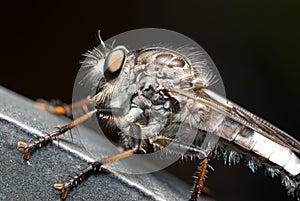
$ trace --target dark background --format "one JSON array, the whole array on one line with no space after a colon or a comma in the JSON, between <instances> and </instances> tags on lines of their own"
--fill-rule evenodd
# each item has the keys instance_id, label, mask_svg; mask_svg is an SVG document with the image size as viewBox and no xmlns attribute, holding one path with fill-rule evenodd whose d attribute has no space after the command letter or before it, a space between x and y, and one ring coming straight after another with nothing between
<instances>
[{"instance_id":1,"label":"dark background","mask_svg":"<svg viewBox=\"0 0 300 201\"><path fill-rule=\"evenodd\" d=\"M78 4L74 2L52 5L29 2L1 7L1 29L0 33L1 47L1 71L0 76L2 85L32 99L42 98L48 100L57 98L67 102L71 102L73 82L80 66L79 61L83 59L81 54L98 45L97 30L102 29L102 38L107 39L115 35L131 29L151 27L170 29L181 33L198 42L209 54L218 68L226 88L227 97L268 120L300 140L298 119L300 108L298 104L300 88L299 54L300 50L300 4L296 1L259 1L248 0L244 1L136 1L119 1ZM210 173L207 185L213 192L217 200L293 200L286 193L278 179L272 179L265 177L263 171L253 174L247 169L243 163L234 167L224 166L222 161L213 161L215 171ZM180 162L175 166L169 168L177 175L191 183L196 162Z\"/></svg>"}]
</instances>

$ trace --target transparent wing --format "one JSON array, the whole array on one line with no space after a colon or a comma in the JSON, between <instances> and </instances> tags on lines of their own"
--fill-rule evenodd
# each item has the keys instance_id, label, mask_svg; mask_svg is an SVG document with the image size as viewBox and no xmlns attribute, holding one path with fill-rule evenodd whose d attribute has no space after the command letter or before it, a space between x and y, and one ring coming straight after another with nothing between
<instances>
[{"instance_id":1,"label":"transparent wing","mask_svg":"<svg viewBox=\"0 0 300 201\"><path fill-rule=\"evenodd\" d=\"M208 89L204 89L201 91L203 94L196 96L190 94L183 91L180 91L176 89L173 91L175 92L193 99L225 115L233 120L238 122L247 127L252 129L273 141L283 146L287 147L293 151L300 154L300 142L295 139L283 131L273 125L267 121L259 117L236 104Z\"/></svg>"}]
</instances>

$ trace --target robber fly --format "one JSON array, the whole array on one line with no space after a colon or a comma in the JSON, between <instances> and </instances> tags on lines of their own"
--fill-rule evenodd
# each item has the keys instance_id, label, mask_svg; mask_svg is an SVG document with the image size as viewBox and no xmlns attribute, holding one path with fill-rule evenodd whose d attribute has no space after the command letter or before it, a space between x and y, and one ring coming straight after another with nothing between
<instances>
[{"instance_id":1,"label":"robber fly","mask_svg":"<svg viewBox=\"0 0 300 201\"><path fill-rule=\"evenodd\" d=\"M205 175L209 168L209 160L222 155L227 163L232 164L238 163L241 158L245 158L251 171L255 171L258 165L265 167L267 173L272 177L281 176L283 184L290 194L300 200L300 159L295 155L300 153L300 143L283 131L213 91L208 88L215 82L213 73L207 68L203 52L193 52L191 47L179 48L164 46L152 46L131 50L124 46L115 46L107 44L101 40L101 45L88 52L82 66L90 70L87 76L91 81L96 77L96 92L90 97L73 105L73 109L85 107L90 104L94 108L69 124L52 131L32 144L19 142L18 147L25 149L24 159L28 160L33 151L58 138L58 136L70 130L95 115L104 132L114 131L121 138L120 142L123 149L121 153L93 163L63 184L55 184L53 188L61 190L61 198L65 199L72 188L90 175L102 171L101 166L132 156L134 154L146 154L160 150L165 150L169 153L201 158L200 168L189 200L199 200L203 188ZM39 106L57 114L67 114L72 112L71 106L54 106L39 102ZM188 143L182 139L191 134L190 130L195 131L195 137ZM207 140L207 136L217 136L219 141ZM185 133L179 137L175 134L179 131ZM182 130L184 127L187 131Z\"/></svg>"}]
</instances>

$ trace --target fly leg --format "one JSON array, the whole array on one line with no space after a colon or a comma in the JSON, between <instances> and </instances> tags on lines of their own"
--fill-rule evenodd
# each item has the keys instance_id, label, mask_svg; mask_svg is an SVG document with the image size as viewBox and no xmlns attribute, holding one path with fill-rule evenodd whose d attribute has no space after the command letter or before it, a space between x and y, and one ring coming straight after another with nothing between
<instances>
[{"instance_id":1,"label":"fly leg","mask_svg":"<svg viewBox=\"0 0 300 201\"><path fill-rule=\"evenodd\" d=\"M74 103L75 104L66 104L59 102L61 101L56 101L56 103L55 103L52 101L48 102L44 100L37 100L36 103L37 107L48 111L55 114L64 115L70 117L71 117L72 113L73 110L73 112L80 111L84 111L86 114L88 111L88 105L89 105L94 102L93 101L92 99L87 98L85 99L84 99Z\"/></svg>"},{"instance_id":2,"label":"fly leg","mask_svg":"<svg viewBox=\"0 0 300 201\"><path fill-rule=\"evenodd\" d=\"M176 153L179 149L181 151L178 153L184 153L184 156L192 157L196 157L202 159L203 159L200 164L199 172L197 173L195 182L193 187L193 191L189 199L189 201L198 201L200 197L202 190L203 192L205 177L206 179L206 174L210 168L211 168L209 164L210 156L211 156L210 151L202 149L202 148L195 145L188 145L183 143L167 137L161 136L156 139L153 143L153 145L158 147L162 149L166 148L168 150Z\"/></svg>"},{"instance_id":3,"label":"fly leg","mask_svg":"<svg viewBox=\"0 0 300 201\"><path fill-rule=\"evenodd\" d=\"M19 141L17 144L18 148L22 148L26 150L25 151L23 158L26 160L29 160L32 150L33 151L46 145L54 140L58 139L59 136L63 134L72 129L78 125L84 122L90 118L91 118L93 114L97 112L97 109L91 111L75 120L69 124L66 125L58 128L57 130L48 132L47 133L45 136L39 138L39 139L32 143L28 145L28 144L22 141Z\"/></svg>"},{"instance_id":4,"label":"fly leg","mask_svg":"<svg viewBox=\"0 0 300 201\"><path fill-rule=\"evenodd\" d=\"M195 145L191 145L183 143L184 142L179 142L173 139L163 136L159 136L154 142L153 140L153 145L161 149L166 149L176 154L184 154L182 155L191 158L198 158L200 159L207 158L209 154L210 153L206 150L202 149L202 148Z\"/></svg>"},{"instance_id":5,"label":"fly leg","mask_svg":"<svg viewBox=\"0 0 300 201\"><path fill-rule=\"evenodd\" d=\"M207 174L209 168L212 168L209 165L210 154L208 157L203 160L200 164L199 168L199 172L197 172L196 179L194 182L193 191L189 199L189 201L199 201L200 197L201 194L204 188L204 182L206 178L206 174Z\"/></svg>"},{"instance_id":6,"label":"fly leg","mask_svg":"<svg viewBox=\"0 0 300 201\"><path fill-rule=\"evenodd\" d=\"M105 168L102 168L103 165L111 163L128 157L134 154L136 150L134 149L130 149L132 150L128 150L116 155L100 161L96 161L91 164L84 169L76 173L76 175L74 176L68 181L63 184L61 183L54 184L54 188L61 191L61 196L59 197L63 200L65 200L66 199L69 192L72 189L78 184L82 182L88 178L90 176L97 173L105 172Z\"/></svg>"},{"instance_id":7,"label":"fly leg","mask_svg":"<svg viewBox=\"0 0 300 201\"><path fill-rule=\"evenodd\" d=\"M54 140L58 139L59 136L63 134L89 119L97 112L98 112L104 115L111 115L112 113L116 114L121 109L117 108L110 108L106 109L94 109L94 110L87 113L70 123L64 126L60 127L56 130L48 132L45 136L41 137L36 141L28 145L28 144L20 140L17 144L18 148L22 148L26 150L23 157L25 160L29 160L31 153L35 150L47 145L48 144Z\"/></svg>"},{"instance_id":8,"label":"fly leg","mask_svg":"<svg viewBox=\"0 0 300 201\"><path fill-rule=\"evenodd\" d=\"M129 126L129 132L131 132L131 136L127 138L129 138L131 142L130 144L131 144L133 148L131 148L121 153L116 155L100 161L96 161L91 164L84 169L76 173L77 174L70 179L70 180L63 184L61 183L54 184L54 188L61 191L61 199L64 200L67 198L68 192L72 189L78 184L82 182L88 178L90 176L94 174L103 172L108 171L101 167L102 166L119 160L124 159L134 154L135 153L141 153L139 152L145 153L145 152L141 147L141 130L139 126L135 124L133 124Z\"/></svg>"}]
</instances>

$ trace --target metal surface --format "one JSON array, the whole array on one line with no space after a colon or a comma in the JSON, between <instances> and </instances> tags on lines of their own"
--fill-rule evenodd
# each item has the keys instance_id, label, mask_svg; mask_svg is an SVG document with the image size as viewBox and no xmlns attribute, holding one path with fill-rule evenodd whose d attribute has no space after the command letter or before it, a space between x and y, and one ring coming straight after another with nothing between
<instances>
[{"instance_id":1,"label":"metal surface","mask_svg":"<svg viewBox=\"0 0 300 201\"><path fill-rule=\"evenodd\" d=\"M1 162L0 167L0 200L59 200L59 193L52 189L53 184L59 182L64 182L68 177L87 165L88 155L87 151L83 148L75 135L73 140L69 137L65 137L59 141L59 145L55 142L42 149L35 152L28 163L22 159L23 152L17 149L17 141L22 140L29 142L33 142L37 136L43 134L43 132L52 130L55 127L71 121L66 118L50 114L35 107L34 102L4 88L0 86L0 158ZM68 200L187 200L191 189L179 180L162 171L157 173L142 175L131 175L114 173L108 174L101 174L92 176L77 187L69 194ZM101 144L103 157L110 155L105 144ZM93 134L92 130L84 129L84 133L80 133L80 137L89 134Z\"/></svg>"}]
</instances>

